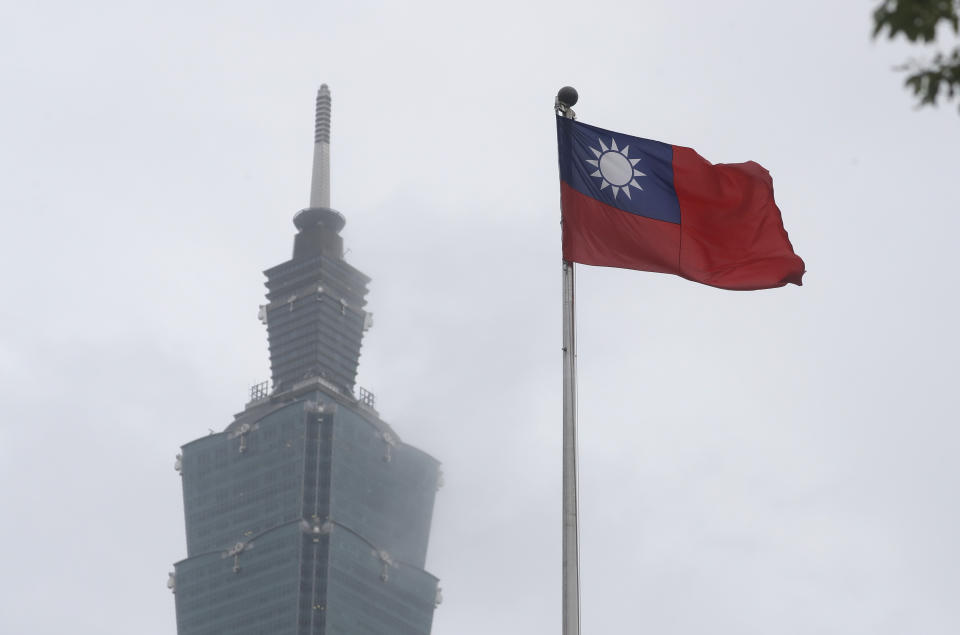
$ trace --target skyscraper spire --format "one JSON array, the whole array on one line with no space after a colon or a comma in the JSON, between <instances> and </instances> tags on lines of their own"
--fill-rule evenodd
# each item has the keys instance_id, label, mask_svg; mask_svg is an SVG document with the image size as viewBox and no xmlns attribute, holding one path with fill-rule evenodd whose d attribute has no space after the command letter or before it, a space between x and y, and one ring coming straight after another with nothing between
<instances>
[{"instance_id":1,"label":"skyscraper spire","mask_svg":"<svg viewBox=\"0 0 960 635\"><path fill-rule=\"evenodd\" d=\"M327 257L342 258L343 251L342 240L339 234L346 221L341 214L330 207L330 152L331 96L327 84L322 84L317 93L316 102L314 140L314 154L311 184L310 205L295 215L294 222L299 231L295 238L294 249L294 260L316 256L322 251Z\"/></svg>"},{"instance_id":2,"label":"skyscraper spire","mask_svg":"<svg viewBox=\"0 0 960 635\"><path fill-rule=\"evenodd\" d=\"M330 208L330 138L331 116L331 97L327 84L322 84L317 93L316 104L313 166L310 199L310 208Z\"/></svg>"}]
</instances>

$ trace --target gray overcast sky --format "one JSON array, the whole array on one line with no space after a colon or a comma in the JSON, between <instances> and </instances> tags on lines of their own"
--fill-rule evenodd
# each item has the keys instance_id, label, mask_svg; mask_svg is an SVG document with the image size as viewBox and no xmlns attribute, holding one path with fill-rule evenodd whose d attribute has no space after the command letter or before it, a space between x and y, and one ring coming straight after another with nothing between
<instances>
[{"instance_id":1,"label":"gray overcast sky","mask_svg":"<svg viewBox=\"0 0 960 635\"><path fill-rule=\"evenodd\" d=\"M869 41L871 2L539 2L8 2L0 19L2 265L6 298L0 309L0 507L3 511L0 633L174 634L174 606L165 575L185 555L180 484L172 464L179 445L226 425L246 401L248 386L269 377L264 327L256 320L264 269L290 257L293 214L308 203L314 91L324 81L333 90L333 205L346 215L347 259L373 278L369 300L377 322L365 341L359 383L376 392L379 411L402 436L445 462L446 485L438 495L428 565L445 590L433 627L436 635L559 633L560 475L560 245L553 95L565 83L580 89L580 121L694 148L713 162L756 160L771 170L790 239L809 267L805 286L751 293L724 292L669 276L583 267L578 268L583 617L584 633L949 634L960 632L960 513L958 507L956 250L960 121L954 106L916 111L892 68L914 53L903 44Z\"/></svg>"}]
</instances>

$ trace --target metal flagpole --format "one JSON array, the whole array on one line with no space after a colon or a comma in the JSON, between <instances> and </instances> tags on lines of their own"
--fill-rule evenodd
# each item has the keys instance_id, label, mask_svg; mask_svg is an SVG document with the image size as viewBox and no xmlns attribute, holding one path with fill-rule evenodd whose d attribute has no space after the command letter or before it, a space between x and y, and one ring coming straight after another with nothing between
<instances>
[{"instance_id":1,"label":"metal flagpole","mask_svg":"<svg viewBox=\"0 0 960 635\"><path fill-rule=\"evenodd\" d=\"M562 260L562 293L563 417L562 520L562 635L580 635L579 599L578 512L576 430L576 375L574 263ZM558 115L575 119L575 114L571 108L577 101L577 92L571 87L564 87L558 93L555 103L555 110Z\"/></svg>"},{"instance_id":2,"label":"metal flagpole","mask_svg":"<svg viewBox=\"0 0 960 635\"><path fill-rule=\"evenodd\" d=\"M578 511L577 489L576 414L576 376L574 282L574 263L564 260L562 265L563 277L563 421L562 553L563 635L580 635L579 613Z\"/></svg>"}]
</instances>

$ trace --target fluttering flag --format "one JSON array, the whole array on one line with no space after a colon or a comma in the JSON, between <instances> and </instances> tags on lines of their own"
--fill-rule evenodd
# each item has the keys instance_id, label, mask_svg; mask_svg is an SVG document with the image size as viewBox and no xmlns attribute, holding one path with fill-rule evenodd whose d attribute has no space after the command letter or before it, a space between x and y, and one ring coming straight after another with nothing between
<instances>
[{"instance_id":1,"label":"fluttering flag","mask_svg":"<svg viewBox=\"0 0 960 635\"><path fill-rule=\"evenodd\" d=\"M774 199L770 173L758 163L711 164L691 149L613 132L557 116L561 193L563 258L571 262L673 274L711 286L734 290L749 290L779 287L789 283L801 285L806 266L793 250Z\"/></svg>"}]
</instances>

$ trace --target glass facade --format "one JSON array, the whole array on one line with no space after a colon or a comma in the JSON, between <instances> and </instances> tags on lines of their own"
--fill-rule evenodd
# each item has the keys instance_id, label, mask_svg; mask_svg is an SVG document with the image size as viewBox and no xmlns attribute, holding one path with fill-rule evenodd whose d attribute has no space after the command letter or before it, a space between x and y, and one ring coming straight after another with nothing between
<instances>
[{"instance_id":1,"label":"glass facade","mask_svg":"<svg viewBox=\"0 0 960 635\"><path fill-rule=\"evenodd\" d=\"M352 393L356 376L364 327L366 323L365 300L369 278L339 258L320 252L291 260L266 271L269 303L265 307L274 388L285 390L309 377L322 377L346 393Z\"/></svg>"},{"instance_id":2,"label":"glass facade","mask_svg":"<svg viewBox=\"0 0 960 635\"><path fill-rule=\"evenodd\" d=\"M333 448L330 509L333 518L346 527L355 528L373 543L384 547L394 558L420 568L424 567L434 498L438 477L438 465L431 457L413 447L397 443L386 426L379 429L349 409L341 408L334 419L332 444Z\"/></svg>"},{"instance_id":3,"label":"glass facade","mask_svg":"<svg viewBox=\"0 0 960 635\"><path fill-rule=\"evenodd\" d=\"M359 635L419 635L430 632L435 601L437 580L421 569L398 562L386 563L371 545L354 532L335 526L330 537L330 555L327 597L327 633Z\"/></svg>"},{"instance_id":4,"label":"glass facade","mask_svg":"<svg viewBox=\"0 0 960 635\"><path fill-rule=\"evenodd\" d=\"M241 414L224 432L204 437L183 446L181 467L188 551L188 558L176 564L176 602L179 635L349 635L426 635L430 632L438 581L423 569L439 469L436 459L399 441L391 429L371 410L333 393L315 390L284 403L260 405Z\"/></svg>"},{"instance_id":5,"label":"glass facade","mask_svg":"<svg viewBox=\"0 0 960 635\"><path fill-rule=\"evenodd\" d=\"M309 440L305 434L305 415L303 403L294 403L275 411L258 421L246 424L250 429L241 435L239 426L231 426L226 432L201 438L183 447L182 459L183 491L188 554L200 553L232 546L244 537L259 534L280 524L298 520L301 516L301 488L303 482L305 447Z\"/></svg>"},{"instance_id":6,"label":"glass facade","mask_svg":"<svg viewBox=\"0 0 960 635\"><path fill-rule=\"evenodd\" d=\"M295 522L256 537L250 544L251 548L236 556L226 555L228 550L212 551L189 558L176 564L176 604L178 633L200 635L296 633L295 626L298 614L300 544L303 534Z\"/></svg>"}]
</instances>

